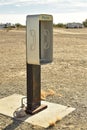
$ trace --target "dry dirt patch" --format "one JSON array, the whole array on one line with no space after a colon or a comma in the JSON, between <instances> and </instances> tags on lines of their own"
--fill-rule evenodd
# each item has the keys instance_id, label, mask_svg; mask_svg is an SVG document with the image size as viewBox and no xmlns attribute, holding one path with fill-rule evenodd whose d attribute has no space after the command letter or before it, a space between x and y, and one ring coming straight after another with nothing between
<instances>
[{"instance_id":1,"label":"dry dirt patch","mask_svg":"<svg viewBox=\"0 0 87 130\"><path fill-rule=\"evenodd\" d=\"M53 50L54 48L53 54L54 52L54 60L52 64L45 65L41 66L42 70L41 75L41 82L42 90L45 92L50 89L54 92L54 94L46 97L46 100L52 102L59 103L63 105L75 107L76 111L71 114L51 128L49 129L55 130L59 130L57 129L64 130L86 130L87 128L87 29L80 29L74 30L60 29L56 29L57 30L54 30ZM26 34L24 30L20 31L19 30L13 31L14 30L6 32L7 31L0 31L0 98L2 98L15 93L22 94L26 95L26 51L25 38ZM4 116L0 114L0 130L33 130L31 129L40 130L38 129L42 130L44 129L37 126L32 126L29 124L21 122L14 121L8 117Z\"/></svg>"}]
</instances>

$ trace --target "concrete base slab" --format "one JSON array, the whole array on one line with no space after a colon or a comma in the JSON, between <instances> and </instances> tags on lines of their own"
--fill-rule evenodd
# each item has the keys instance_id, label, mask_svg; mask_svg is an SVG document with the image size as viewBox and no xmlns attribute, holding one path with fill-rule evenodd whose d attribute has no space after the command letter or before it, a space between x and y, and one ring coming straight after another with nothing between
<instances>
[{"instance_id":1,"label":"concrete base slab","mask_svg":"<svg viewBox=\"0 0 87 130\"><path fill-rule=\"evenodd\" d=\"M41 104L47 105L48 106L47 109L44 110L34 115L27 115L23 118L15 118L18 120L24 121L30 123L34 125L36 125L46 128L50 126L50 125L54 125L57 121L61 120L62 118L66 116L70 113L75 110L75 108L64 106L59 104L51 103L45 101L41 101ZM0 99L0 113L4 115L6 115L10 117L14 118L13 114L15 110L21 106L21 99L25 96L21 95L16 94Z\"/></svg>"}]
</instances>

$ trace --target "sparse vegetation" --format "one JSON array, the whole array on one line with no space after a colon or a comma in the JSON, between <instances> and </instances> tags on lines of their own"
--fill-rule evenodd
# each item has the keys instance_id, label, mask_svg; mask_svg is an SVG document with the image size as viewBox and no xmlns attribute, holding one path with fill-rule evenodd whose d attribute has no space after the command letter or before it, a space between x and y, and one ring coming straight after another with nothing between
<instances>
[{"instance_id":1,"label":"sparse vegetation","mask_svg":"<svg viewBox=\"0 0 87 130\"><path fill-rule=\"evenodd\" d=\"M53 62L54 63L41 66L41 89L44 90L44 94L42 93L43 98L47 100L48 102L52 102L60 104L67 106L71 106L76 108L76 111L75 111L61 121L59 120L61 120L60 116L55 119L56 120L60 122L55 125L55 121L52 120L54 119L50 119L49 124L51 126L55 126L51 128L48 128L48 130L52 129L53 130L64 130L62 129L71 130L87 130L87 28L79 29L68 29L70 30L65 29L57 28L59 29L54 28L54 32L53 36L54 36L53 42L54 56ZM26 44L26 39L25 37L26 33L24 30L20 29L20 31L16 29L16 30L9 31L9 33L3 30L0 30L0 98L3 98L7 96L11 95L15 93L19 94L26 95L26 47L25 42ZM36 125L35 127L27 123L20 122L12 119L6 116L0 114L0 129L3 130L21 130L19 129L26 130L31 130L35 129L40 130L38 129L43 130L43 128L38 128ZM55 112L55 108L53 108L54 110Z\"/></svg>"},{"instance_id":2,"label":"sparse vegetation","mask_svg":"<svg viewBox=\"0 0 87 130\"><path fill-rule=\"evenodd\" d=\"M87 27L87 18L83 23L84 27Z\"/></svg>"},{"instance_id":3,"label":"sparse vegetation","mask_svg":"<svg viewBox=\"0 0 87 130\"><path fill-rule=\"evenodd\" d=\"M19 23L16 23L15 26L17 29L23 28L27 27Z\"/></svg>"},{"instance_id":4,"label":"sparse vegetation","mask_svg":"<svg viewBox=\"0 0 87 130\"><path fill-rule=\"evenodd\" d=\"M12 29L15 28L19 29L26 28L26 25L23 25L19 23L15 23L14 25L8 26L7 25L3 28L7 28L7 32L8 31ZM53 27L63 28L67 28L66 27L68 23L64 24L65 23L56 23L58 24L53 24ZM79 24L83 24L85 28L86 26L87 28L87 19L81 23ZM75 23L74 21L73 23Z\"/></svg>"},{"instance_id":5,"label":"sparse vegetation","mask_svg":"<svg viewBox=\"0 0 87 130\"><path fill-rule=\"evenodd\" d=\"M66 26L66 24L60 23L56 24L53 24L54 27L65 28Z\"/></svg>"},{"instance_id":6,"label":"sparse vegetation","mask_svg":"<svg viewBox=\"0 0 87 130\"><path fill-rule=\"evenodd\" d=\"M54 90L50 89L46 90L48 91L41 90L41 99L44 100L49 96L54 96L55 94Z\"/></svg>"}]
</instances>

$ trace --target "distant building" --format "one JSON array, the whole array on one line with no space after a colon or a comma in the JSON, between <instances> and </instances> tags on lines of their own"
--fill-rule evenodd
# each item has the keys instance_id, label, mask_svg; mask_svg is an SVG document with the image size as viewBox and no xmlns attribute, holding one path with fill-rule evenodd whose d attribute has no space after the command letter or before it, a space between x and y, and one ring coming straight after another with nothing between
<instances>
[{"instance_id":1,"label":"distant building","mask_svg":"<svg viewBox=\"0 0 87 130\"><path fill-rule=\"evenodd\" d=\"M5 24L1 23L0 25L0 29L5 29L3 28L11 27L11 23L7 23Z\"/></svg>"},{"instance_id":2,"label":"distant building","mask_svg":"<svg viewBox=\"0 0 87 130\"><path fill-rule=\"evenodd\" d=\"M5 28L5 24L0 23L2 24L0 24L0 29L1 29Z\"/></svg>"},{"instance_id":3,"label":"distant building","mask_svg":"<svg viewBox=\"0 0 87 130\"><path fill-rule=\"evenodd\" d=\"M6 27L11 27L11 23L6 23Z\"/></svg>"},{"instance_id":4,"label":"distant building","mask_svg":"<svg viewBox=\"0 0 87 130\"><path fill-rule=\"evenodd\" d=\"M66 28L83 28L85 26L83 24L79 23L67 23Z\"/></svg>"}]
</instances>

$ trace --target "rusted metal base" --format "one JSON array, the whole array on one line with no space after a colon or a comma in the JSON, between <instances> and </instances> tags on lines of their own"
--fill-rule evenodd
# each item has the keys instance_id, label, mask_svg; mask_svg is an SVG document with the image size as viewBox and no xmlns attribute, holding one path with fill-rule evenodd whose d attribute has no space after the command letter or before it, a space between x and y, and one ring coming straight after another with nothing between
<instances>
[{"instance_id":1,"label":"rusted metal base","mask_svg":"<svg viewBox=\"0 0 87 130\"><path fill-rule=\"evenodd\" d=\"M47 108L47 105L42 105L40 106L34 110L33 111L31 110L26 109L26 113L29 114L33 115Z\"/></svg>"},{"instance_id":2,"label":"rusted metal base","mask_svg":"<svg viewBox=\"0 0 87 130\"><path fill-rule=\"evenodd\" d=\"M27 63L27 101L26 110L25 110L27 114L31 114L32 115L37 113L43 110L44 109L48 108L47 107L46 105L42 105L41 102L41 66L40 65L36 65L30 64Z\"/></svg>"}]
</instances>

